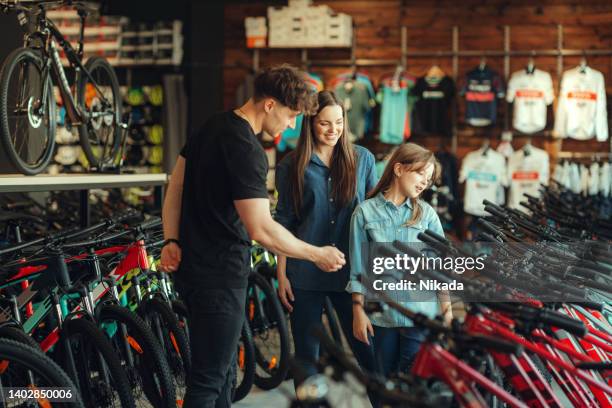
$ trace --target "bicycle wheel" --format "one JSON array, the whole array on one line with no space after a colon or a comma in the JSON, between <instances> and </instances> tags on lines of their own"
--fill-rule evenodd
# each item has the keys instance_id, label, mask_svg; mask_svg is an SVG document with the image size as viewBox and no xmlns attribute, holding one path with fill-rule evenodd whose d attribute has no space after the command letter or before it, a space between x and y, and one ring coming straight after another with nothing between
<instances>
[{"instance_id":1,"label":"bicycle wheel","mask_svg":"<svg viewBox=\"0 0 612 408\"><path fill-rule=\"evenodd\" d=\"M149 403L142 397L145 397L155 407L176 408L176 398L173 381L167 361L156 339L150 329L140 317L129 310L114 304L101 305L98 317L98 324L110 337L111 342L121 361L126 372L138 406L148 407Z\"/></svg>"},{"instance_id":2,"label":"bicycle wheel","mask_svg":"<svg viewBox=\"0 0 612 408\"><path fill-rule=\"evenodd\" d=\"M91 116L86 122L79 126L80 143L87 158L90 166L96 166L116 164L121 139L120 134L122 130L119 126L122 112L122 104L118 81L115 72L109 63L103 57L91 57L86 61L85 70L90 73L90 77L84 72L78 85L78 100L82 104L81 108Z\"/></svg>"},{"instance_id":3,"label":"bicycle wheel","mask_svg":"<svg viewBox=\"0 0 612 408\"><path fill-rule=\"evenodd\" d=\"M252 334L247 323L245 322L242 329L242 334L238 346L236 364L236 383L233 391L232 402L237 402L245 398L250 391L253 385L256 367L255 356L255 351Z\"/></svg>"},{"instance_id":4,"label":"bicycle wheel","mask_svg":"<svg viewBox=\"0 0 612 408\"><path fill-rule=\"evenodd\" d=\"M41 59L32 49L20 48L15 50L6 58L0 74L0 139L7 156L18 170L24 174L31 175L37 174L44 170L51 159L55 143L56 121L56 103L54 98L52 81L49 75L43 76L43 64Z\"/></svg>"},{"instance_id":5,"label":"bicycle wheel","mask_svg":"<svg viewBox=\"0 0 612 408\"><path fill-rule=\"evenodd\" d=\"M2 407L10 408L15 407L67 407L78 408L85 407L77 388L64 371L50 358L38 350L14 340L2 338L0 342L0 384L5 388L41 389L46 388L65 388L65 397L74 398L72 402L52 402L41 397L35 400L23 400L19 399L3 400Z\"/></svg>"},{"instance_id":6,"label":"bicycle wheel","mask_svg":"<svg viewBox=\"0 0 612 408\"><path fill-rule=\"evenodd\" d=\"M17 327L8 326L6 327L0 327L0 338L5 339L9 339L24 344L40 351L41 351L39 344L30 336L21 329Z\"/></svg>"},{"instance_id":7,"label":"bicycle wheel","mask_svg":"<svg viewBox=\"0 0 612 408\"><path fill-rule=\"evenodd\" d=\"M127 376L115 351L103 332L91 321L82 318L67 320L62 327L60 343L63 347L68 346L74 359L75 379L78 385L85 403L89 407L135 407L135 403ZM66 349L62 347L60 359L65 367L70 367L70 355Z\"/></svg>"},{"instance_id":8,"label":"bicycle wheel","mask_svg":"<svg viewBox=\"0 0 612 408\"><path fill-rule=\"evenodd\" d=\"M180 326L184 331L187 339L190 339L190 335L188 321L188 312L187 308L185 304L182 300L173 300L172 303L172 309L176 315Z\"/></svg>"},{"instance_id":9,"label":"bicycle wheel","mask_svg":"<svg viewBox=\"0 0 612 408\"><path fill-rule=\"evenodd\" d=\"M177 397L177 401L182 401L186 390L186 379L191 367L191 353L189 343L184 331L170 306L159 299L146 299L139 307L138 312L151 328L161 345L164 353L169 364L173 378Z\"/></svg>"},{"instance_id":10,"label":"bicycle wheel","mask_svg":"<svg viewBox=\"0 0 612 408\"><path fill-rule=\"evenodd\" d=\"M248 284L246 309L247 321L253 334L257 367L254 382L260 389L269 390L275 388L286 378L289 368L290 351L289 338L285 313L274 290L263 276L257 273L251 273Z\"/></svg>"}]
</instances>

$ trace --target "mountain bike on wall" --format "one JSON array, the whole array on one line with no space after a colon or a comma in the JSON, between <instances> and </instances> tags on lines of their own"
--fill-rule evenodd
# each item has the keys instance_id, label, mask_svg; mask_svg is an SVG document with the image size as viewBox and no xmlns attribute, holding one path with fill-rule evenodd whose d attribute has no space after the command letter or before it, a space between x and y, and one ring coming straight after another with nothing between
<instances>
[{"instance_id":1,"label":"mountain bike on wall","mask_svg":"<svg viewBox=\"0 0 612 408\"><path fill-rule=\"evenodd\" d=\"M81 145L92 168L103 169L116 166L120 160L121 136L121 98L117 76L108 61L98 56L91 57L83 64L83 46L85 19L92 9L83 3L70 1L0 0L0 9L5 12L16 11L19 23L27 28L23 46L13 51L5 60L0 73L0 139L8 157L18 170L27 175L34 175L44 170L52 157L55 143L56 123L56 100L54 94L54 85L58 87L60 96L66 109L66 127L77 127ZM76 50L62 34L54 23L46 17L46 11L60 6L71 6L76 7L81 23L78 45ZM59 48L63 50L69 64L69 69L65 70L60 59ZM69 83L68 74L73 80Z\"/></svg>"}]
</instances>

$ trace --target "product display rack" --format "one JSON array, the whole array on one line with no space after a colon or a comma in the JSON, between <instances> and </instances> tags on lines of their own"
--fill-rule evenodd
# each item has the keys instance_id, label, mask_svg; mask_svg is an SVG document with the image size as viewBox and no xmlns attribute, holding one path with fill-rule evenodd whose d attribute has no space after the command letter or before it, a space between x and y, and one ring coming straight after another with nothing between
<instances>
[{"instance_id":1,"label":"product display rack","mask_svg":"<svg viewBox=\"0 0 612 408\"><path fill-rule=\"evenodd\" d=\"M120 188L148 186L154 186L156 204L160 207L163 200L163 186L169 181L166 173L160 174L80 174L48 175L42 174L32 177L20 175L0 175L0 193L29 192L39 192L69 190L78 190L80 194L80 212L81 226L85 227L90 225L90 212L88 196L91 189Z\"/></svg>"},{"instance_id":2,"label":"product display rack","mask_svg":"<svg viewBox=\"0 0 612 408\"><path fill-rule=\"evenodd\" d=\"M460 49L460 26L453 26L450 41L450 49L445 49L429 51L408 51L408 26L401 26L400 35L401 53L399 59L361 59L355 57L356 53L357 43L354 29L350 59L309 59L308 54L309 48L294 48L301 51L300 64L304 70L313 67L372 67L399 66L406 67L410 59L425 58L450 58L452 62L452 71L448 74L456 83L460 76L459 69L459 58L488 57L503 57L503 78L507 81L511 75L510 68L510 61L512 57L557 57L556 75L560 78L565 68L564 63L564 57L589 56L610 56L610 63L612 67L612 48L600 49L572 49L564 48L564 27L561 23L556 25L556 43L553 47L545 49L512 50L510 46L512 27L508 25L503 26L503 49L464 50ZM252 66L236 63L231 67L243 67L257 72L260 68L261 50L277 50L277 48L253 48ZM451 152L457 153L458 135L467 133L462 129L458 129L457 113L453 112ZM504 104L505 110L503 129L510 130L508 104ZM539 136L552 137L552 133L547 131ZM525 136L513 131L513 135L520 137ZM612 152L612 138L610 138L610 152ZM563 150L561 142L559 142L559 151Z\"/></svg>"}]
</instances>

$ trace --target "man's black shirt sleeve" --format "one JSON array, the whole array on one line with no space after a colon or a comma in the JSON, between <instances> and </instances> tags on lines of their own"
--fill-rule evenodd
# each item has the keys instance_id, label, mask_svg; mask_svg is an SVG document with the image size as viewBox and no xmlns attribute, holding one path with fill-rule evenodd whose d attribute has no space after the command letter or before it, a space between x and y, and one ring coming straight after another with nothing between
<instances>
[{"instance_id":1,"label":"man's black shirt sleeve","mask_svg":"<svg viewBox=\"0 0 612 408\"><path fill-rule=\"evenodd\" d=\"M226 139L221 144L221 149L228 172L229 187L231 194L233 200L238 200L256 198L268 198L266 182L268 167L267 158L263 149L255 137L247 143L244 138L236 136L236 134L227 132L225 135Z\"/></svg>"}]
</instances>

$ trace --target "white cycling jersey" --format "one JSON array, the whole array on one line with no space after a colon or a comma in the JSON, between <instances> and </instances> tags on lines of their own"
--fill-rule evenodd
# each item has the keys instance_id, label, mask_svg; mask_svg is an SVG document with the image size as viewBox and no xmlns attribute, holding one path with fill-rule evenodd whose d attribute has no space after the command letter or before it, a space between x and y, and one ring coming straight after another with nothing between
<instances>
[{"instance_id":1,"label":"white cycling jersey","mask_svg":"<svg viewBox=\"0 0 612 408\"><path fill-rule=\"evenodd\" d=\"M606 105L606 95L604 78L602 73L589 67L583 70L579 67L565 71L562 78L560 94L555 123L555 133L562 138L568 137L580 140L587 140L596 136L598 141L606 141L608 137L608 129Z\"/></svg>"},{"instance_id":2,"label":"white cycling jersey","mask_svg":"<svg viewBox=\"0 0 612 408\"><path fill-rule=\"evenodd\" d=\"M550 74L536 68L531 74L525 70L518 71L512 74L511 78L508 85L507 97L507 101L514 104L513 115L513 127L518 130L524 133L535 133L545 128L547 119L547 105L550 105L554 99L554 94L552 80Z\"/></svg>"}]
</instances>

